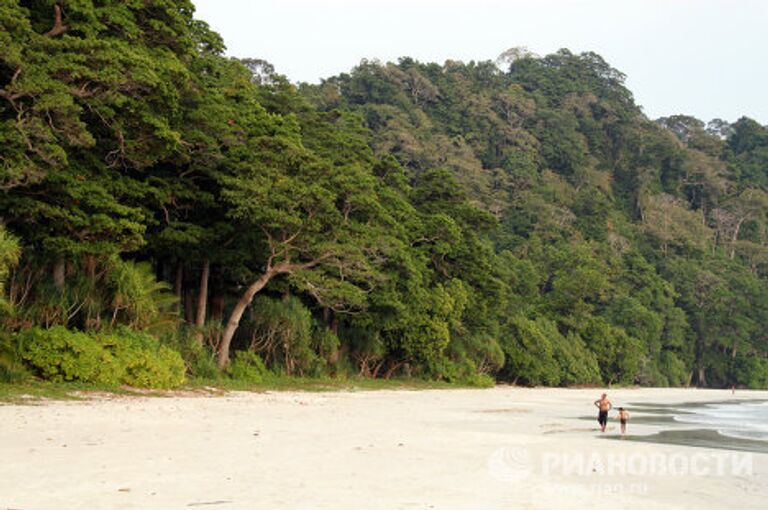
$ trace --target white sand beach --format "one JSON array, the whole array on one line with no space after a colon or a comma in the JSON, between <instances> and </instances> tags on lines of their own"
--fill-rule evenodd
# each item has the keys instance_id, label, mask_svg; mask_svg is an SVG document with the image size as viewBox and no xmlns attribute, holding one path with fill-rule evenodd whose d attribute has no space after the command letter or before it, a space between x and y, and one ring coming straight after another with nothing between
<instances>
[{"instance_id":1,"label":"white sand beach","mask_svg":"<svg viewBox=\"0 0 768 510\"><path fill-rule=\"evenodd\" d=\"M0 509L34 510L95 509L181 509L185 508L238 509L411 509L612 508L643 509L765 508L768 495L768 454L604 439L595 420L582 419L596 414L592 403L602 390L496 388L483 390L236 393L219 396L169 397L103 397L89 400L0 406ZM607 392L616 406L640 402L658 403L768 398L768 392L667 389L623 389ZM660 427L629 422L630 434L650 434ZM614 412L606 436L619 434Z\"/></svg>"}]
</instances>

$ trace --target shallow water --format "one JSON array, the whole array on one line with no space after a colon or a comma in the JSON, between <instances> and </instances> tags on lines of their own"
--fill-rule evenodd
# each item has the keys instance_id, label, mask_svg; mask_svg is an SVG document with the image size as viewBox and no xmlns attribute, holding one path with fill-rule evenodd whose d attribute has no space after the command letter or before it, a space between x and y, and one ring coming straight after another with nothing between
<instances>
[{"instance_id":1,"label":"shallow water","mask_svg":"<svg viewBox=\"0 0 768 510\"><path fill-rule=\"evenodd\" d=\"M636 403L631 406L630 411L635 411L632 422L663 426L665 430L649 435L633 435L625 437L631 440L738 450L744 450L768 453L768 400L742 400L738 401L722 401L705 403L659 404Z\"/></svg>"},{"instance_id":2,"label":"shallow water","mask_svg":"<svg viewBox=\"0 0 768 510\"><path fill-rule=\"evenodd\" d=\"M699 428L717 431L720 435L741 439L759 440L768 442L768 402L762 401L743 401L741 402L716 403L705 404L701 406L695 406L686 408L684 413L673 413L674 420L679 423L695 425Z\"/></svg>"}]
</instances>

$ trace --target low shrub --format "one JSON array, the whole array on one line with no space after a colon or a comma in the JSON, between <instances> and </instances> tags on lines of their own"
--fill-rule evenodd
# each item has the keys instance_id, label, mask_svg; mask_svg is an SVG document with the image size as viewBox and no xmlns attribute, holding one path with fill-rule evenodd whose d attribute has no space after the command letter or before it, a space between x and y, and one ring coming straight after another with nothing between
<instances>
[{"instance_id":1,"label":"low shrub","mask_svg":"<svg viewBox=\"0 0 768 510\"><path fill-rule=\"evenodd\" d=\"M16 350L12 344L10 335L5 332L0 332L0 383L15 383L22 382L29 378L30 376L17 354Z\"/></svg>"},{"instance_id":2,"label":"low shrub","mask_svg":"<svg viewBox=\"0 0 768 510\"><path fill-rule=\"evenodd\" d=\"M105 336L102 341L107 346L111 345L115 356L121 368L122 377L120 382L134 387L153 388L171 388L179 386L185 382L186 367L180 354L167 346L160 343L153 337L147 334L126 329L122 329L114 334Z\"/></svg>"},{"instance_id":3,"label":"low shrub","mask_svg":"<svg viewBox=\"0 0 768 510\"><path fill-rule=\"evenodd\" d=\"M240 381L252 383L261 383L270 374L261 358L254 351L237 351L227 370L228 375L233 379Z\"/></svg>"},{"instance_id":4,"label":"low shrub","mask_svg":"<svg viewBox=\"0 0 768 510\"><path fill-rule=\"evenodd\" d=\"M318 357L312 347L312 316L310 311L296 296L289 296L282 299L275 299L265 296L259 296L254 301L249 320L253 333L253 339L251 347L267 360L273 370L288 375L315 375Z\"/></svg>"},{"instance_id":5,"label":"low shrub","mask_svg":"<svg viewBox=\"0 0 768 510\"><path fill-rule=\"evenodd\" d=\"M214 380L220 378L222 374L217 365L215 354L210 347L195 337L196 330L190 327L182 327L178 331L171 334L166 334L163 338L163 342L181 355L186 368L186 373L192 378L210 380Z\"/></svg>"},{"instance_id":6,"label":"low shrub","mask_svg":"<svg viewBox=\"0 0 768 510\"><path fill-rule=\"evenodd\" d=\"M768 388L768 360L751 355L738 355L732 362L732 376L736 384L751 389L763 389Z\"/></svg>"},{"instance_id":7,"label":"low shrub","mask_svg":"<svg viewBox=\"0 0 768 510\"><path fill-rule=\"evenodd\" d=\"M492 387L495 383L493 377L487 374L478 373L475 363L471 360L465 359L460 362L453 361L445 358L433 364L428 374L428 379L433 378L453 384L477 387Z\"/></svg>"},{"instance_id":8,"label":"low shrub","mask_svg":"<svg viewBox=\"0 0 768 510\"><path fill-rule=\"evenodd\" d=\"M120 383L120 372L119 367L112 353L87 333L68 330L61 325L50 329L34 328L18 333L17 336L21 357L33 367L41 377L55 382L78 381L89 383L116 384Z\"/></svg>"},{"instance_id":9,"label":"low shrub","mask_svg":"<svg viewBox=\"0 0 768 510\"><path fill-rule=\"evenodd\" d=\"M33 328L16 334L21 357L44 378L55 382L74 381L111 385L122 384L146 388L171 388L184 383L185 365L179 353L161 344L154 338L146 334L124 329L111 333L97 332L91 333L69 330L61 326L49 329Z\"/></svg>"}]
</instances>

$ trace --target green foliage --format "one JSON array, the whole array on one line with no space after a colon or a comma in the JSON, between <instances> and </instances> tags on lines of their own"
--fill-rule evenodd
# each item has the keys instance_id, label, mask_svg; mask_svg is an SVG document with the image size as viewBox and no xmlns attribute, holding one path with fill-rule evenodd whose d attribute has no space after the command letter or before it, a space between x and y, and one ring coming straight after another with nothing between
<instances>
[{"instance_id":1,"label":"green foliage","mask_svg":"<svg viewBox=\"0 0 768 510\"><path fill-rule=\"evenodd\" d=\"M560 385L589 384L599 384L602 379L597 359L595 353L589 349L579 335L570 331L567 336L560 335L553 323L542 323L542 327L545 332L549 329L549 334L553 339L553 355L561 370L560 379Z\"/></svg>"},{"instance_id":2,"label":"green foliage","mask_svg":"<svg viewBox=\"0 0 768 510\"><path fill-rule=\"evenodd\" d=\"M762 389L768 387L768 359L742 355L737 357L733 361L733 377L735 385L743 386L752 389Z\"/></svg>"},{"instance_id":3,"label":"green foliage","mask_svg":"<svg viewBox=\"0 0 768 510\"><path fill-rule=\"evenodd\" d=\"M0 331L0 383L16 383L23 382L29 379L30 375L23 365L17 347L14 342L11 335L4 331Z\"/></svg>"},{"instance_id":4,"label":"green foliage","mask_svg":"<svg viewBox=\"0 0 768 510\"><path fill-rule=\"evenodd\" d=\"M531 385L558 385L561 379L560 368L555 359L552 341L545 333L537 322L521 317L516 317L510 321L510 335L504 345L507 362L505 370L514 383L520 382Z\"/></svg>"},{"instance_id":5,"label":"green foliage","mask_svg":"<svg viewBox=\"0 0 768 510\"><path fill-rule=\"evenodd\" d=\"M669 386L681 386L688 383L689 371L687 370L685 362L674 352L670 351L662 351L659 363L659 368Z\"/></svg>"},{"instance_id":6,"label":"green foliage","mask_svg":"<svg viewBox=\"0 0 768 510\"><path fill-rule=\"evenodd\" d=\"M42 377L56 382L67 381L80 381L88 383L118 384L120 380L120 368L112 353L89 334L77 331L71 331L58 326L47 330L35 328L22 332L17 335L23 359L36 369Z\"/></svg>"},{"instance_id":7,"label":"green foliage","mask_svg":"<svg viewBox=\"0 0 768 510\"><path fill-rule=\"evenodd\" d=\"M162 334L182 356L185 370L194 377L218 378L214 357L224 368L231 346L240 349L229 372L239 378L261 378L260 358L274 371L294 375L414 376L485 385L491 376L527 384L637 383L659 385L763 385L761 362L768 357L768 343L760 325L768 322L768 128L750 119L705 122L683 115L647 120L624 84L624 75L595 54L560 50L543 58L512 48L498 62L428 64L404 57L396 63L363 62L352 71L314 85L295 86L263 59L227 59L221 37L198 19L189 0L150 2L77 2L5 2L0 5L0 209L0 304L3 326L30 346L19 352L44 376L56 379L169 386L180 383L178 357L137 331ZM55 25L56 8L64 6L64 26Z\"/></svg>"},{"instance_id":8,"label":"green foliage","mask_svg":"<svg viewBox=\"0 0 768 510\"><path fill-rule=\"evenodd\" d=\"M22 358L44 378L55 382L74 381L111 385L124 384L137 387L156 388L170 388L178 386L184 382L184 364L179 354L148 335L124 329L111 333L96 332L88 333L71 330L58 326L50 329L34 328L18 333L16 337Z\"/></svg>"},{"instance_id":9,"label":"green foliage","mask_svg":"<svg viewBox=\"0 0 768 510\"><path fill-rule=\"evenodd\" d=\"M152 388L173 388L182 385L185 381L185 365L179 353L166 346L159 343L157 339L145 333L130 330L126 328L121 328L114 333L102 337L96 336L107 350L111 351L120 367L120 383L135 387Z\"/></svg>"},{"instance_id":10,"label":"green foliage","mask_svg":"<svg viewBox=\"0 0 768 510\"><path fill-rule=\"evenodd\" d=\"M260 353L264 360L289 375L311 373L316 370L319 359L312 347L312 320L311 313L298 298L291 296L279 300L261 296L255 300L251 317L251 325L253 333L251 348Z\"/></svg>"},{"instance_id":11,"label":"green foliage","mask_svg":"<svg viewBox=\"0 0 768 510\"><path fill-rule=\"evenodd\" d=\"M443 355L453 363L466 364L465 338L481 338L488 347L498 338L507 356L501 377L553 384L567 367L591 367L581 374L573 373L562 382L595 380L679 385L689 383L692 373L701 371L698 384L723 385L729 377L727 355L750 348L765 356L765 340L753 327L766 319L752 277L766 278L766 206L761 196L766 186L759 174L768 138L764 127L746 118L731 126L722 121L706 124L690 117L673 116L654 123L643 117L624 84L624 76L595 54L560 51L542 58L512 50L508 73L486 62L423 64L407 58L388 64L365 62L350 73L331 78L319 86L302 88L321 110L345 108L362 114L373 134L371 144L377 155L393 154L417 187L423 182L426 190L413 195L415 210L429 213L421 223L433 234L420 236L440 280L457 277L469 284L481 314L469 314L458 320L471 334L431 323L409 310L397 309L417 330L391 330L407 342L390 341L391 355L436 365ZM466 243L475 265L455 256L467 234L456 220L462 194L500 219L491 235L500 256L482 260L478 244ZM490 306L481 300L491 294L490 277L504 282ZM722 278L715 262L725 254L733 261ZM412 308L428 310L428 300L411 295ZM467 277L485 264L485 282ZM514 322L507 328L505 317L524 317L535 324ZM571 363L569 358L593 360Z\"/></svg>"},{"instance_id":12,"label":"green foliage","mask_svg":"<svg viewBox=\"0 0 768 510\"><path fill-rule=\"evenodd\" d=\"M509 324L509 335L504 345L506 361L501 375L513 382L534 385L557 385L592 384L600 382L601 376L596 357L577 334L571 332L566 336L562 336L554 322L542 317L534 321L523 317L514 317Z\"/></svg>"},{"instance_id":13,"label":"green foliage","mask_svg":"<svg viewBox=\"0 0 768 510\"><path fill-rule=\"evenodd\" d=\"M251 383L262 383L269 374L265 364L257 354L251 351L242 351L237 351L232 362L226 371L230 377L236 380Z\"/></svg>"},{"instance_id":14,"label":"green foliage","mask_svg":"<svg viewBox=\"0 0 768 510\"><path fill-rule=\"evenodd\" d=\"M495 381L493 377L486 373L480 373L472 362L453 361L449 359L442 359L434 368L434 373L447 382L454 384L476 387L489 387L493 386Z\"/></svg>"},{"instance_id":15,"label":"green foliage","mask_svg":"<svg viewBox=\"0 0 768 510\"><path fill-rule=\"evenodd\" d=\"M109 287L112 298L111 306L112 310L112 326L120 319L120 323L134 329L158 333L175 329L177 316L173 311L173 307L176 303L176 298L170 291L170 285L164 282L157 281L149 263L138 263L114 258L110 261L107 271L106 283Z\"/></svg>"},{"instance_id":16,"label":"green foliage","mask_svg":"<svg viewBox=\"0 0 768 510\"><path fill-rule=\"evenodd\" d=\"M340 333L340 339L349 349L349 358L355 363L359 376L369 377L378 375L378 370L382 366L387 354L387 347L382 337L381 332L372 328L368 328L357 326L345 327Z\"/></svg>"},{"instance_id":17,"label":"green foliage","mask_svg":"<svg viewBox=\"0 0 768 510\"><path fill-rule=\"evenodd\" d=\"M18 242L13 236L9 235L2 224L0 222L0 314L4 314L10 311L6 296L5 286L11 269L18 263L20 251Z\"/></svg>"},{"instance_id":18,"label":"green foliage","mask_svg":"<svg viewBox=\"0 0 768 510\"><path fill-rule=\"evenodd\" d=\"M12 300L22 300L25 306L17 308L14 312L20 322L43 325L47 327L58 325L88 329L97 329L103 326L115 327L123 325L137 330L160 334L175 330L179 316L173 310L177 300L169 290L169 284L157 280L150 264L146 262L125 261L116 256L101 261L89 256L72 259L60 259L53 265L61 264L62 283L58 285L50 273L54 272L48 259L26 252L12 282L14 290L11 294Z\"/></svg>"},{"instance_id":19,"label":"green foliage","mask_svg":"<svg viewBox=\"0 0 768 510\"><path fill-rule=\"evenodd\" d=\"M162 337L163 343L180 354L185 366L185 373L191 378L210 380L216 380L221 374L216 364L215 357L215 353L210 350L210 348L196 338L195 332L190 327L182 327L172 334L167 334Z\"/></svg>"},{"instance_id":20,"label":"green foliage","mask_svg":"<svg viewBox=\"0 0 768 510\"><path fill-rule=\"evenodd\" d=\"M23 365L8 355L0 354L0 383L20 383L29 379L30 375L23 366Z\"/></svg>"},{"instance_id":21,"label":"green foliage","mask_svg":"<svg viewBox=\"0 0 768 510\"><path fill-rule=\"evenodd\" d=\"M643 347L640 341L627 334L625 330L611 325L601 317L593 317L576 326L587 345L594 353L603 379L610 383L616 382L627 384L636 383L640 371L643 354Z\"/></svg>"},{"instance_id":22,"label":"green foliage","mask_svg":"<svg viewBox=\"0 0 768 510\"><path fill-rule=\"evenodd\" d=\"M339 350L341 343L337 335L332 330L321 323L316 321L313 325L311 333L312 341L312 349L318 355L319 359L328 364L333 364L338 360L339 354Z\"/></svg>"}]
</instances>

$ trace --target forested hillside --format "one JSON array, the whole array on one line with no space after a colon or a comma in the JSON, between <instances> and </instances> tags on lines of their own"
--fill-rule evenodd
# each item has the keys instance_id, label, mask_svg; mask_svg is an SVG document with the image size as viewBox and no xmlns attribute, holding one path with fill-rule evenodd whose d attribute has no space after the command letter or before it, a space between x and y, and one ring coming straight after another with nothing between
<instances>
[{"instance_id":1,"label":"forested hillside","mask_svg":"<svg viewBox=\"0 0 768 510\"><path fill-rule=\"evenodd\" d=\"M628 384L768 387L768 230L768 128L748 118L707 123L682 115L650 121L635 103L622 74L596 54L561 51L543 58L513 49L496 62L425 64L404 57L396 63L363 62L351 71L318 84L295 86L263 60L225 58L223 40L198 19L189 1L0 1L0 238L1 319L0 378L17 381L31 374L52 379L173 387L186 376L259 378L268 372L309 376L418 377L468 383L496 380L535 385Z\"/></svg>"}]
</instances>

